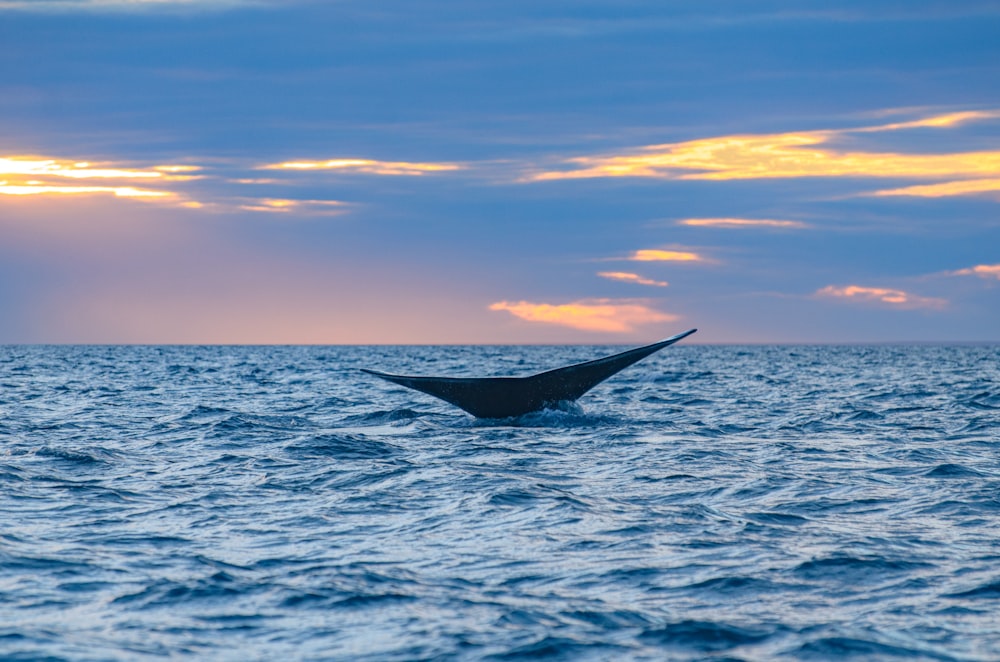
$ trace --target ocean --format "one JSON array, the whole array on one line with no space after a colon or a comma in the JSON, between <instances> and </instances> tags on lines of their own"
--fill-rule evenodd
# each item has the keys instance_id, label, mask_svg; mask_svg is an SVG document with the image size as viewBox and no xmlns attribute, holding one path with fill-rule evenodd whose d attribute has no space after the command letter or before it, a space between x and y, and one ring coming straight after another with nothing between
<instances>
[{"instance_id":1,"label":"ocean","mask_svg":"<svg viewBox=\"0 0 1000 662\"><path fill-rule=\"evenodd\" d=\"M372 660L716 660L825 659L1000 660L1000 345L704 346L681 343L628 368L579 399L580 410L544 412L510 420L478 420L443 402L365 375L361 366L396 373L464 376L521 375L615 353L621 347L463 346L352 347L0 346L0 658L11 660L277 659Z\"/></svg>"}]
</instances>

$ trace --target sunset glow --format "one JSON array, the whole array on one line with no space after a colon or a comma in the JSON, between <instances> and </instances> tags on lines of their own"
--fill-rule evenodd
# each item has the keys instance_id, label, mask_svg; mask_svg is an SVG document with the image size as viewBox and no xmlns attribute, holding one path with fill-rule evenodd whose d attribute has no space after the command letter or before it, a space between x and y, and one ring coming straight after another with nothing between
<instances>
[{"instance_id":1,"label":"sunset glow","mask_svg":"<svg viewBox=\"0 0 1000 662\"><path fill-rule=\"evenodd\" d=\"M564 160L569 169L544 171L525 177L525 181L536 181L604 177L644 177L670 179L730 180L815 177L932 178L937 177L986 176L1000 174L1000 152L992 150L933 154L853 151L839 149L829 144L837 137L853 133L874 132L917 127L951 128L967 121L997 117L995 113L968 112L927 117L913 122L864 128L766 134L730 135L641 147L627 153L572 158Z\"/></svg>"},{"instance_id":2,"label":"sunset glow","mask_svg":"<svg viewBox=\"0 0 1000 662\"><path fill-rule=\"evenodd\" d=\"M706 259L697 253L686 251L655 249L641 249L634 252L628 259L633 261L646 262L658 261L679 262L704 262Z\"/></svg>"},{"instance_id":3,"label":"sunset glow","mask_svg":"<svg viewBox=\"0 0 1000 662\"><path fill-rule=\"evenodd\" d=\"M1000 264L984 264L962 269L952 272L953 275L965 276L966 275L977 276L986 279L993 279L1000 280Z\"/></svg>"},{"instance_id":4,"label":"sunset glow","mask_svg":"<svg viewBox=\"0 0 1000 662\"><path fill-rule=\"evenodd\" d=\"M820 289L814 294L819 297L841 299L863 302L871 302L887 304L891 306L906 309L918 308L941 309L949 303L944 299L920 296L898 289L853 285L841 286L831 285Z\"/></svg>"},{"instance_id":5,"label":"sunset glow","mask_svg":"<svg viewBox=\"0 0 1000 662\"><path fill-rule=\"evenodd\" d=\"M975 121L1000 118L1000 111L960 111L926 117L914 120L887 124L869 127L846 130L855 133L890 131L917 128L948 128Z\"/></svg>"},{"instance_id":6,"label":"sunset glow","mask_svg":"<svg viewBox=\"0 0 1000 662\"><path fill-rule=\"evenodd\" d=\"M585 331L616 333L630 333L638 326L656 323L676 321L679 317L655 310L645 303L628 300L596 299L587 299L564 304L537 303L525 301L503 301L491 304L488 309L495 311L506 311L526 321L564 326Z\"/></svg>"},{"instance_id":7,"label":"sunset glow","mask_svg":"<svg viewBox=\"0 0 1000 662\"><path fill-rule=\"evenodd\" d=\"M130 187L90 186L52 186L34 182L21 185L12 185L0 180L0 195L28 196L33 195L76 195L102 193L110 193L116 197L131 198L150 198L154 199L171 198L174 194L164 191L141 189Z\"/></svg>"},{"instance_id":8,"label":"sunset glow","mask_svg":"<svg viewBox=\"0 0 1000 662\"><path fill-rule=\"evenodd\" d=\"M109 164L95 165L89 162L24 156L0 157L0 195L17 196L52 196L110 194L115 197L151 200L173 200L177 198L176 192L170 190L142 188L123 183L137 180L146 180L151 184L162 185L168 182L185 181L195 176L179 173L192 173L198 171L199 167L179 165L163 165L146 168L124 168ZM98 185L68 183L75 180L93 180L119 180L122 184L116 185L111 183Z\"/></svg>"},{"instance_id":9,"label":"sunset glow","mask_svg":"<svg viewBox=\"0 0 1000 662\"><path fill-rule=\"evenodd\" d=\"M701 329L691 343L995 340L1000 332L1000 222L1000 90L989 64L1000 60L1000 10L985 2L894 3L890 8L852 0L834 7L804 7L789 0L760 3L583 2L416 4L393 0L375 10L358 0L0 0L0 56L8 65L0 79L0 343L147 340L357 343L522 343L641 342L671 331L676 318ZM237 293L240 315L212 314ZM135 288L126 298L111 291L121 282Z\"/></svg>"},{"instance_id":10,"label":"sunset glow","mask_svg":"<svg viewBox=\"0 0 1000 662\"><path fill-rule=\"evenodd\" d=\"M9 175L79 179L168 179L170 174L184 172L194 172L200 169L194 166L179 166L165 165L142 169L135 169L108 167L94 167L88 162L74 162L56 159L15 156L11 157L0 157L0 176Z\"/></svg>"},{"instance_id":11,"label":"sunset glow","mask_svg":"<svg viewBox=\"0 0 1000 662\"><path fill-rule=\"evenodd\" d=\"M669 285L666 281L659 281L647 278L634 273L626 272L599 272L598 276L608 279L650 286L665 287Z\"/></svg>"},{"instance_id":12,"label":"sunset glow","mask_svg":"<svg viewBox=\"0 0 1000 662\"><path fill-rule=\"evenodd\" d=\"M876 196L910 196L934 198L1000 192L1000 177L990 179L977 179L938 183L939 184L917 185L893 189L879 190L869 195Z\"/></svg>"},{"instance_id":13,"label":"sunset glow","mask_svg":"<svg viewBox=\"0 0 1000 662\"><path fill-rule=\"evenodd\" d=\"M346 204L340 201L324 200L263 199L250 201L238 206L242 210L258 212L287 214L293 212L319 213L330 215L344 213Z\"/></svg>"},{"instance_id":14,"label":"sunset glow","mask_svg":"<svg viewBox=\"0 0 1000 662\"><path fill-rule=\"evenodd\" d=\"M328 170L383 175L393 175L416 176L431 173L454 171L461 168L457 164L447 163L418 163L397 161L381 161L366 159L334 159L325 161L293 161L260 166L260 169L301 171L312 170Z\"/></svg>"},{"instance_id":15,"label":"sunset glow","mask_svg":"<svg viewBox=\"0 0 1000 662\"><path fill-rule=\"evenodd\" d=\"M766 228L800 229L808 227L806 224L798 221L784 220L729 218L689 218L678 221L678 225L682 225L698 227L743 228L761 227Z\"/></svg>"}]
</instances>

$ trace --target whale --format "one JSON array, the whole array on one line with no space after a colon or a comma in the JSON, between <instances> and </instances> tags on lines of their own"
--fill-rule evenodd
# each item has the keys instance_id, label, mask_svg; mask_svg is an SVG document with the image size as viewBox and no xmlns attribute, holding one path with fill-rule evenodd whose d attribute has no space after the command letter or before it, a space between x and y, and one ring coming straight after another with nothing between
<instances>
[{"instance_id":1,"label":"whale","mask_svg":"<svg viewBox=\"0 0 1000 662\"><path fill-rule=\"evenodd\" d=\"M522 377L444 377L396 375L363 368L363 372L404 387L416 390L443 400L478 418L487 419L498 419L514 417L547 409L557 409L576 400L600 383L644 358L693 334L698 329L691 329L655 343L622 352L618 354Z\"/></svg>"}]
</instances>

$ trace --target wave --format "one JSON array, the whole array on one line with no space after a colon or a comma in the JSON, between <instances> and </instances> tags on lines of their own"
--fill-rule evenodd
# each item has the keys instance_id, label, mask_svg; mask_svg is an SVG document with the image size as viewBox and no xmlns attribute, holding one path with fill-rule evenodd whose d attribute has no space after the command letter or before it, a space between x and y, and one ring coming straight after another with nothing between
<instances>
[{"instance_id":1,"label":"wave","mask_svg":"<svg viewBox=\"0 0 1000 662\"><path fill-rule=\"evenodd\" d=\"M984 651L999 650L996 530L1000 527L1000 474L997 470L1000 347L681 347L585 394L578 405L506 420L479 420L413 393L378 390L355 369L377 363L439 374L531 371L603 354L583 347L481 348L437 347L94 347L0 348L0 658L124 659L147 656L225 658L246 650L261 658L392 659L990 659Z\"/></svg>"}]
</instances>

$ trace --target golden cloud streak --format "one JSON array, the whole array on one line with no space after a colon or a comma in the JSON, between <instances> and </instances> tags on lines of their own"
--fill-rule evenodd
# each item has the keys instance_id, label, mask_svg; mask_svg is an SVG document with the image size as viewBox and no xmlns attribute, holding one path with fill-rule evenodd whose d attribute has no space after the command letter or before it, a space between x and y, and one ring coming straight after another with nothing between
<instances>
[{"instance_id":1,"label":"golden cloud streak","mask_svg":"<svg viewBox=\"0 0 1000 662\"><path fill-rule=\"evenodd\" d=\"M661 287L665 287L670 284L665 281L659 281L647 278L634 273L626 272L599 272L597 275L601 277L613 280L636 283L636 284Z\"/></svg>"},{"instance_id":2,"label":"golden cloud streak","mask_svg":"<svg viewBox=\"0 0 1000 662\"><path fill-rule=\"evenodd\" d=\"M986 279L994 278L1000 281L1000 264L987 265L977 265L972 267L951 272L951 275L962 276L968 275L977 276Z\"/></svg>"},{"instance_id":3,"label":"golden cloud streak","mask_svg":"<svg viewBox=\"0 0 1000 662\"><path fill-rule=\"evenodd\" d=\"M161 165L153 167L154 170L170 174L179 173L197 172L201 170L201 167L188 165Z\"/></svg>"},{"instance_id":4,"label":"golden cloud streak","mask_svg":"<svg viewBox=\"0 0 1000 662\"><path fill-rule=\"evenodd\" d=\"M235 183L249 185L266 185L278 183L280 180L269 178L239 178L227 180L231 183Z\"/></svg>"},{"instance_id":5,"label":"golden cloud streak","mask_svg":"<svg viewBox=\"0 0 1000 662\"><path fill-rule=\"evenodd\" d=\"M32 156L10 156L0 158L0 195L17 196L58 196L100 194L110 194L119 198L129 198L215 213L225 213L243 211L284 214L292 212L303 215L336 215L346 212L348 203L335 200L293 199L262 197L236 197L223 195L210 200L193 200L182 191L167 189L177 182L199 178L200 166L165 164L139 168L127 168L105 163L95 165L89 162ZM248 180L257 185L273 183L275 180ZM159 188L132 186L137 180ZM80 180L106 179L99 184Z\"/></svg>"},{"instance_id":6,"label":"golden cloud streak","mask_svg":"<svg viewBox=\"0 0 1000 662\"><path fill-rule=\"evenodd\" d=\"M521 319L528 321L559 325L586 331L617 333L625 333L632 332L636 326L660 322L668 322L678 320L677 316L658 311L641 302L629 300L595 299L586 299L564 304L535 303L526 301L503 301L491 304L488 309L495 311L506 311Z\"/></svg>"},{"instance_id":7,"label":"golden cloud streak","mask_svg":"<svg viewBox=\"0 0 1000 662\"><path fill-rule=\"evenodd\" d=\"M38 195L60 195L110 193L117 197L136 198L152 198L156 199L171 198L176 194L166 191L139 189L132 187L91 186L54 186L37 183L30 183L26 185L12 185L5 182L0 182L0 195L13 195L17 196Z\"/></svg>"},{"instance_id":8,"label":"golden cloud streak","mask_svg":"<svg viewBox=\"0 0 1000 662\"><path fill-rule=\"evenodd\" d=\"M238 206L239 210L270 213L288 213L293 211L327 215L334 215L344 213L347 203L333 200L302 200L265 198L265 199L254 200Z\"/></svg>"},{"instance_id":9,"label":"golden cloud streak","mask_svg":"<svg viewBox=\"0 0 1000 662\"><path fill-rule=\"evenodd\" d=\"M78 179L102 178L107 179L179 179L173 174L199 171L199 167L183 165L161 165L148 169L137 169L94 167L88 162L75 162L63 160L20 156L0 157L0 175L8 175Z\"/></svg>"},{"instance_id":10,"label":"golden cloud streak","mask_svg":"<svg viewBox=\"0 0 1000 662\"><path fill-rule=\"evenodd\" d=\"M396 162L365 159L334 159L325 161L294 161L260 166L259 169L280 170L335 170L368 174L417 176L430 173L459 170L460 166L456 164L445 163Z\"/></svg>"},{"instance_id":11,"label":"golden cloud streak","mask_svg":"<svg viewBox=\"0 0 1000 662\"><path fill-rule=\"evenodd\" d=\"M806 224L798 221L765 219L719 218L689 218L678 221L677 225L682 225L703 227L740 228L759 227L786 228L794 228L798 229L810 227Z\"/></svg>"},{"instance_id":12,"label":"golden cloud streak","mask_svg":"<svg viewBox=\"0 0 1000 662\"><path fill-rule=\"evenodd\" d=\"M982 177L1000 174L1000 151L963 152L946 154L910 154L887 152L842 151L828 144L836 137L851 133L883 131L917 127L947 128L969 121L1000 116L994 112L963 112L928 117L916 121L862 128L769 134L731 135L675 143L646 146L625 154L579 157L563 161L573 169L546 171L527 176L523 181L538 181L606 177L641 177L688 180L726 180L817 177L895 177L899 178Z\"/></svg>"},{"instance_id":13,"label":"golden cloud streak","mask_svg":"<svg viewBox=\"0 0 1000 662\"><path fill-rule=\"evenodd\" d=\"M948 113L910 121L887 124L850 130L857 133L899 130L915 128L950 128L971 121L993 119L1000 117L1000 112L994 111L961 111Z\"/></svg>"},{"instance_id":14,"label":"golden cloud streak","mask_svg":"<svg viewBox=\"0 0 1000 662\"><path fill-rule=\"evenodd\" d=\"M897 289L851 285L841 287L830 285L818 290L814 296L829 298L836 298L864 302L883 303L895 307L905 309L923 308L940 309L946 306L948 302L944 299L920 296Z\"/></svg>"},{"instance_id":15,"label":"golden cloud streak","mask_svg":"<svg viewBox=\"0 0 1000 662\"><path fill-rule=\"evenodd\" d=\"M648 262L651 261L669 261L692 262L704 262L708 260L696 253L687 251L652 249L641 249L634 252L628 259L632 261Z\"/></svg>"},{"instance_id":16,"label":"golden cloud streak","mask_svg":"<svg viewBox=\"0 0 1000 662\"><path fill-rule=\"evenodd\" d=\"M175 192L169 190L140 188L123 183L138 180L144 180L156 184L194 179L195 175L183 174L199 171L200 167L187 165L159 165L148 168L126 168L104 163L95 165L89 162L31 156L0 157L0 176L8 176L0 182L0 195L21 196L53 196L103 194L111 194L116 197L176 203L184 198ZM79 180L120 180L100 185L69 183Z\"/></svg>"},{"instance_id":17,"label":"golden cloud streak","mask_svg":"<svg viewBox=\"0 0 1000 662\"><path fill-rule=\"evenodd\" d=\"M900 188L881 190L868 195L874 196L906 196L927 197L931 198L979 194L1000 191L1000 178L994 179L977 179L946 182L936 184L912 186Z\"/></svg>"}]
</instances>

